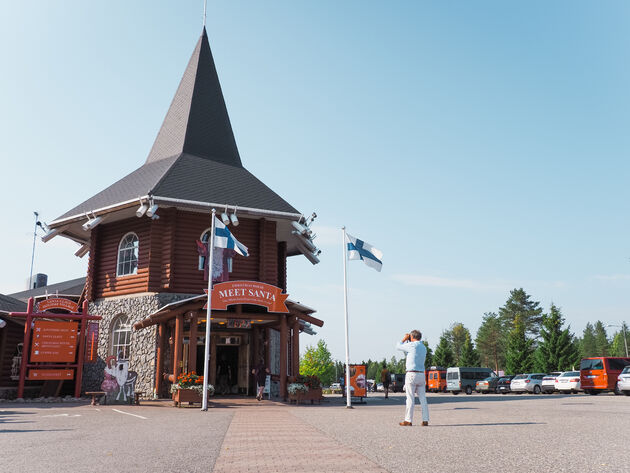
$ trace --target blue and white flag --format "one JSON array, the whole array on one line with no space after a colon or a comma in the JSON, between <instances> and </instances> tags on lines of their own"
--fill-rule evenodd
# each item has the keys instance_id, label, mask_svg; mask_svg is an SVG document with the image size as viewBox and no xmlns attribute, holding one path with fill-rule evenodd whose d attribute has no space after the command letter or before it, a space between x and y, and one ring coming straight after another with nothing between
<instances>
[{"instance_id":1,"label":"blue and white flag","mask_svg":"<svg viewBox=\"0 0 630 473\"><path fill-rule=\"evenodd\" d=\"M365 264L380 272L382 267L382 261L383 253L379 250L373 247L367 243L346 233L347 252L349 260L363 260Z\"/></svg>"},{"instance_id":2,"label":"blue and white flag","mask_svg":"<svg viewBox=\"0 0 630 473\"><path fill-rule=\"evenodd\" d=\"M224 223L215 217L215 235L214 244L215 248L222 248L231 249L242 256L249 257L248 248L237 240L231 233Z\"/></svg>"}]
</instances>

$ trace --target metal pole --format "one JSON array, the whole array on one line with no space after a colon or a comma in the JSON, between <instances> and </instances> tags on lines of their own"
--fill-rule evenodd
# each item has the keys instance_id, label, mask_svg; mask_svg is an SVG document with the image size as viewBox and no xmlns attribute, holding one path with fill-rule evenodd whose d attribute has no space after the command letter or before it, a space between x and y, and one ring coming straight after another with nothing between
<instances>
[{"instance_id":1,"label":"metal pole","mask_svg":"<svg viewBox=\"0 0 630 473\"><path fill-rule=\"evenodd\" d=\"M623 331L625 348L626 356L627 357L629 356L627 340L626 329L625 322L622 322L622 329Z\"/></svg>"},{"instance_id":2,"label":"metal pole","mask_svg":"<svg viewBox=\"0 0 630 473\"><path fill-rule=\"evenodd\" d=\"M349 356L349 339L348 320L347 279L347 265L346 236L345 225L342 229L342 236L343 242L342 247L344 275L344 296L345 330L345 346L346 368L346 379L344 385L346 390L347 408L352 408L351 404L350 383Z\"/></svg>"},{"instance_id":3,"label":"metal pole","mask_svg":"<svg viewBox=\"0 0 630 473\"><path fill-rule=\"evenodd\" d=\"M29 290L33 289L32 284L32 279L34 263L34 256L36 241L36 237L38 218L38 212L34 211L35 220L34 231L33 235L32 256L30 269L29 282Z\"/></svg>"},{"instance_id":4,"label":"metal pole","mask_svg":"<svg viewBox=\"0 0 630 473\"><path fill-rule=\"evenodd\" d=\"M214 245L216 209L212 208L211 232L209 240L209 252L207 264L208 264L208 289L205 339L204 374L202 402L202 411L207 411L208 393L209 363L210 353L211 317L212 295L213 261Z\"/></svg>"}]
</instances>

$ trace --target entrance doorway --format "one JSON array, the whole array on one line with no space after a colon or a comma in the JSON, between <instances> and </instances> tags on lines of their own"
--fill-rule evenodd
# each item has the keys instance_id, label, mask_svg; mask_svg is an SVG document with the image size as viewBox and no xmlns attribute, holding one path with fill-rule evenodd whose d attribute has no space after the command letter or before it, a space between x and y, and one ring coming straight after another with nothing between
<instances>
[{"instance_id":1,"label":"entrance doorway","mask_svg":"<svg viewBox=\"0 0 630 473\"><path fill-rule=\"evenodd\" d=\"M216 373L217 385L215 389L216 394L221 395L234 394L238 394L238 376L239 346L216 346L217 355L216 360Z\"/></svg>"}]
</instances>

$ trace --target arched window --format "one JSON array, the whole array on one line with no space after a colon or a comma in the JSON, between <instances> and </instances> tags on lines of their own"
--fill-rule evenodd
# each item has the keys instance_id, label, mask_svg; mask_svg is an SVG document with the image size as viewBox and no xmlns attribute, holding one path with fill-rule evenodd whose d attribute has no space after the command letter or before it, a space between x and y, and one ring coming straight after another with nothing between
<instances>
[{"instance_id":1,"label":"arched window","mask_svg":"<svg viewBox=\"0 0 630 473\"><path fill-rule=\"evenodd\" d=\"M121 240L118 251L117 276L121 276L137 274L138 267L139 239L135 233L127 233Z\"/></svg>"},{"instance_id":2,"label":"arched window","mask_svg":"<svg viewBox=\"0 0 630 473\"><path fill-rule=\"evenodd\" d=\"M111 337L111 354L118 358L127 360L129 359L129 355L131 340L131 325L129 319L126 315L122 314L117 317L112 324Z\"/></svg>"}]
</instances>

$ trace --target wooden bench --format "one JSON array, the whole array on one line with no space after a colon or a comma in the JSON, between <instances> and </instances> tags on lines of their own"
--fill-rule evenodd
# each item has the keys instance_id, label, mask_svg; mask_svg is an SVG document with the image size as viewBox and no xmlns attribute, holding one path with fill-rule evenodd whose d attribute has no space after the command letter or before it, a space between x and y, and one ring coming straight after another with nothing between
<instances>
[{"instance_id":1,"label":"wooden bench","mask_svg":"<svg viewBox=\"0 0 630 473\"><path fill-rule=\"evenodd\" d=\"M107 404L106 403L106 392L98 391L94 391L90 392L85 392L86 396L87 395L93 396L92 397L91 405L95 405L99 404L96 400L97 396L99 397L103 397L103 405Z\"/></svg>"},{"instance_id":2,"label":"wooden bench","mask_svg":"<svg viewBox=\"0 0 630 473\"><path fill-rule=\"evenodd\" d=\"M144 396L145 392L140 391L136 391L135 393L134 402L135 405L140 405L140 397L143 396Z\"/></svg>"}]
</instances>

